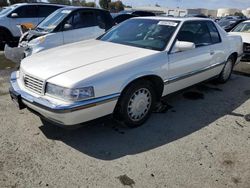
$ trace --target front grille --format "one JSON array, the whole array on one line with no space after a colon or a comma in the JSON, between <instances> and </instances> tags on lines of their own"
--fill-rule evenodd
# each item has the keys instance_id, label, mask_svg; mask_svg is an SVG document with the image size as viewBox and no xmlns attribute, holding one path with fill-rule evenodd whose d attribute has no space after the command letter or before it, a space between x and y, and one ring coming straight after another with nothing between
<instances>
[{"instance_id":1,"label":"front grille","mask_svg":"<svg viewBox=\"0 0 250 188\"><path fill-rule=\"evenodd\" d=\"M250 52L250 44L248 43L244 43L243 46L244 52Z\"/></svg>"},{"instance_id":2,"label":"front grille","mask_svg":"<svg viewBox=\"0 0 250 188\"><path fill-rule=\"evenodd\" d=\"M32 91L36 92L37 93L42 94L43 92L43 85L44 85L42 80L36 78L32 76L26 74L25 76L24 74L24 83L25 87Z\"/></svg>"}]
</instances>

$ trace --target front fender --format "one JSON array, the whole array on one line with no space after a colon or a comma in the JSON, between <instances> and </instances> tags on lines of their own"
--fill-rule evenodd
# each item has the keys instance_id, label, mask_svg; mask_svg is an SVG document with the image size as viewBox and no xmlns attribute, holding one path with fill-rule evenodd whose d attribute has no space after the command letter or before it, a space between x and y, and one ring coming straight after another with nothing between
<instances>
[{"instance_id":1,"label":"front fender","mask_svg":"<svg viewBox=\"0 0 250 188\"><path fill-rule=\"evenodd\" d=\"M144 71L146 72L142 72L129 77L129 78L125 80L123 84L121 86L119 90L120 90L121 93L126 87L127 86L134 81L141 78L149 76L154 76L159 77L163 82L163 79L158 75L154 73L156 72L150 71Z\"/></svg>"}]
</instances>

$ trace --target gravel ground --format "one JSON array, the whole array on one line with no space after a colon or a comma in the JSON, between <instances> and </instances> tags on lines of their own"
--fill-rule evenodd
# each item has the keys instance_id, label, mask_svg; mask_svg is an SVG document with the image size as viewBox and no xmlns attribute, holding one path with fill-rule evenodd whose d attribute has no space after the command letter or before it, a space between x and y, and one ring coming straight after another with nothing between
<instances>
[{"instance_id":1,"label":"gravel ground","mask_svg":"<svg viewBox=\"0 0 250 188\"><path fill-rule=\"evenodd\" d=\"M134 129L127 129L110 120L86 126L76 130L66 130L50 125L43 125L39 118L26 110L18 111L8 96L8 77L10 70L0 71L0 183L0 187L93 187L140 187L185 187L189 188L212 187L235 187L250 188L250 122L246 121L244 116L250 113L250 76L233 75L231 80L227 84L217 85L210 83L202 84L167 98L168 108L164 113L154 113L150 119L144 126Z\"/></svg>"}]
</instances>

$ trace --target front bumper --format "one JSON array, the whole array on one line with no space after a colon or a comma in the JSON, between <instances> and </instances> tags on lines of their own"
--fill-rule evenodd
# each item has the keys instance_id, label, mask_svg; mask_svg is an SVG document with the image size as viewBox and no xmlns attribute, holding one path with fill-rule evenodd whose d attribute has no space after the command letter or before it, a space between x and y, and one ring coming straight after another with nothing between
<instances>
[{"instance_id":1,"label":"front bumper","mask_svg":"<svg viewBox=\"0 0 250 188\"><path fill-rule=\"evenodd\" d=\"M250 52L247 53L245 52L241 59L241 61L250 61Z\"/></svg>"},{"instance_id":2,"label":"front bumper","mask_svg":"<svg viewBox=\"0 0 250 188\"><path fill-rule=\"evenodd\" d=\"M4 50L4 54L6 58L15 63L20 63L21 61L25 56L25 49L26 51L27 47L15 47L13 48L9 47L6 43Z\"/></svg>"},{"instance_id":3,"label":"front bumper","mask_svg":"<svg viewBox=\"0 0 250 188\"><path fill-rule=\"evenodd\" d=\"M13 101L18 105L19 109L22 109L26 107L30 108L38 114L47 119L57 124L66 125L74 125L78 124L99 118L113 113L115 106L120 95L119 93L109 95L105 96L73 103L61 104L56 103L42 97L37 97L23 90L19 86L19 82L16 76L16 72L11 73L11 79L10 95Z\"/></svg>"}]
</instances>

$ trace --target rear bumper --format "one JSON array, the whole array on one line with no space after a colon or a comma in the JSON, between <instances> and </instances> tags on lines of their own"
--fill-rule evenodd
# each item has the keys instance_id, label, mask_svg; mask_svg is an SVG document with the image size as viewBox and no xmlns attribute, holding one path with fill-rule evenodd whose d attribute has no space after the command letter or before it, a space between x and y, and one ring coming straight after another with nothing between
<instances>
[{"instance_id":1,"label":"rear bumper","mask_svg":"<svg viewBox=\"0 0 250 188\"><path fill-rule=\"evenodd\" d=\"M117 101L120 94L118 93L106 96L96 98L67 104L57 104L42 97L36 97L24 91L19 87L17 78L16 77L16 72L12 73L10 83L11 81L10 94L13 99L18 99L16 102L20 103L19 104L20 109L27 107L31 109L44 118L48 119L48 120L56 123L57 124L68 126L70 125L74 125L90 121L100 117L102 117L113 113Z\"/></svg>"}]
</instances>

